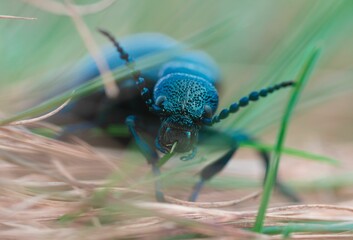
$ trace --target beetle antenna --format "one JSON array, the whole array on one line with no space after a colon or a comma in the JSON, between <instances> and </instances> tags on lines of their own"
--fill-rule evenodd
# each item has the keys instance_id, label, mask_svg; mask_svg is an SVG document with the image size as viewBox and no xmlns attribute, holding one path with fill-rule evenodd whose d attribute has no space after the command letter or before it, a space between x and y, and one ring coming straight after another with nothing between
<instances>
[{"instance_id":1,"label":"beetle antenna","mask_svg":"<svg viewBox=\"0 0 353 240\"><path fill-rule=\"evenodd\" d=\"M105 36L112 42L120 56L120 58L124 61L125 61L126 66L131 70L131 74L136 83L137 87L140 92L141 96L150 110L151 111L159 113L162 109L158 106L154 104L152 99L150 90L147 88L145 79L141 76L141 71L136 69L135 66L135 62L133 58L124 50L120 44L114 37L114 36L107 31L106 30L98 29L99 32Z\"/></svg>"},{"instance_id":2,"label":"beetle antenna","mask_svg":"<svg viewBox=\"0 0 353 240\"><path fill-rule=\"evenodd\" d=\"M226 108L222 110L221 111L218 115L216 115L211 118L205 118L202 120L204 124L210 126L221 121L221 120L225 119L231 114L238 112L239 109L248 106L248 104L252 101L254 102L260 99L260 97L263 98L276 91L284 88L287 87L295 86L295 82L293 81L285 81L287 82L282 82L270 87L262 89L263 90L258 91L254 91L249 94L249 95L242 98L237 102L232 103L229 108Z\"/></svg>"}]
</instances>

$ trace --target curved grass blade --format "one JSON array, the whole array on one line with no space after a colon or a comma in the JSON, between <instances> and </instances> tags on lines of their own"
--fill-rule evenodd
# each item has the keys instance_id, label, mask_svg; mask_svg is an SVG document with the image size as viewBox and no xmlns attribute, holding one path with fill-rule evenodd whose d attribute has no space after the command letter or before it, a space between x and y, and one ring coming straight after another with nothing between
<instances>
[{"instance_id":1,"label":"curved grass blade","mask_svg":"<svg viewBox=\"0 0 353 240\"><path fill-rule=\"evenodd\" d=\"M301 71L296 79L296 86L293 90L293 92L286 108L285 113L282 120L280 130L278 134L277 141L274 152L272 156L268 177L265 182L264 190L261 202L254 227L254 231L258 232L262 232L266 211L269 204L270 199L271 195L277 175L278 170L279 166L280 158L288 126L293 112L300 95L309 78L309 76L312 71L320 53L321 49L319 48L314 48L310 54L308 58Z\"/></svg>"},{"instance_id":2,"label":"curved grass blade","mask_svg":"<svg viewBox=\"0 0 353 240\"><path fill-rule=\"evenodd\" d=\"M305 222L303 223L292 223L287 225L281 226L272 226L266 227L263 229L263 233L270 234L282 234L288 237L292 233L298 232L303 233L311 233L309 234L323 232L325 233L330 232L330 233L339 232L351 232L353 228L353 224L352 222L348 222L318 223L311 223Z\"/></svg>"},{"instance_id":3,"label":"curved grass blade","mask_svg":"<svg viewBox=\"0 0 353 240\"><path fill-rule=\"evenodd\" d=\"M338 160L325 156L320 155L305 151L292 148L283 147L282 149L282 153L293 156L295 156L306 159L311 160L313 160L329 164L335 165L339 165L340 162ZM272 151L275 149L275 146L270 145L266 144L254 143L240 143L241 147L245 147L252 148L259 150Z\"/></svg>"}]
</instances>

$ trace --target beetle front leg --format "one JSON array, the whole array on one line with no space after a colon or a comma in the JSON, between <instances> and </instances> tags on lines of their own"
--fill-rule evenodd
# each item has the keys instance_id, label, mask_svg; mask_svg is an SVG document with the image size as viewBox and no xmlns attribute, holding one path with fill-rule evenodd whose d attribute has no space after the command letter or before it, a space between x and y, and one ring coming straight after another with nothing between
<instances>
[{"instance_id":1,"label":"beetle front leg","mask_svg":"<svg viewBox=\"0 0 353 240\"><path fill-rule=\"evenodd\" d=\"M65 125L62 129L62 130L56 137L55 135L55 139L59 140L63 140L67 135L74 134L78 132L89 130L91 130L95 128L98 128L98 126L93 123L86 121L84 122L82 122Z\"/></svg>"},{"instance_id":2,"label":"beetle front leg","mask_svg":"<svg viewBox=\"0 0 353 240\"><path fill-rule=\"evenodd\" d=\"M137 120L135 116L128 116L125 122L129 129L129 130L142 154L146 157L148 164L150 164L152 168L152 171L155 177L159 177L160 175L160 170L157 164L158 164L159 158L157 152L152 148L149 145L145 140L141 138L136 129L136 122ZM165 200L164 195L162 191L162 187L159 180L155 180L155 194L157 201L161 202L165 202Z\"/></svg>"},{"instance_id":3,"label":"beetle front leg","mask_svg":"<svg viewBox=\"0 0 353 240\"><path fill-rule=\"evenodd\" d=\"M201 178L199 182L194 186L193 192L189 199L191 201L195 201L201 189L206 181L211 179L215 175L222 170L229 161L237 149L239 144L243 142L253 143L257 143L257 141L247 134L238 131L232 132L228 132L218 131L210 129L206 129L201 133L203 133L203 137L200 142L204 141L205 144L209 140L213 139L217 140L218 144L225 145L229 144L230 150L223 156L217 160L213 163L209 165L201 171ZM287 186L277 179L276 180L276 186L281 193L292 201L295 202L300 202L300 200L294 192ZM256 150L261 157L265 166L265 171L264 182L266 179L268 174L270 161L269 152L261 150Z\"/></svg>"},{"instance_id":4,"label":"beetle front leg","mask_svg":"<svg viewBox=\"0 0 353 240\"><path fill-rule=\"evenodd\" d=\"M238 148L236 147L235 147L230 150L224 155L221 158L207 166L201 171L200 175L200 179L195 185L193 189L193 191L189 198L189 201L195 202L205 182L209 180L222 170L230 160Z\"/></svg>"}]
</instances>

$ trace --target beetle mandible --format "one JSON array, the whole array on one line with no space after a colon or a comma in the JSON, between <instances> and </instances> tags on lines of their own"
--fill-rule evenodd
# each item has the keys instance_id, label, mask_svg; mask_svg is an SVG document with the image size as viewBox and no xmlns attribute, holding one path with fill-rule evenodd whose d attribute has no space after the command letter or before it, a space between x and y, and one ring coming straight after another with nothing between
<instances>
[{"instance_id":1,"label":"beetle mandible","mask_svg":"<svg viewBox=\"0 0 353 240\"><path fill-rule=\"evenodd\" d=\"M108 99L102 91L83 98L71 106L68 111L76 115L90 126L98 126L106 129L111 125L120 123L124 120L136 144L151 166L154 174L159 176L160 170L158 166L159 158L157 150L163 153L169 153L173 147L174 152L186 153L180 160L189 160L195 157L199 135L218 135L230 139L229 150L221 157L203 169L200 174L200 179L194 188L189 200L195 202L205 182L209 180L224 168L238 148L240 140L254 142L254 138L243 133L237 132L230 134L210 130L210 127L253 102L265 97L278 90L295 85L293 81L287 81L253 92L216 114L218 103L218 96L217 87L220 76L217 64L205 52L192 50L182 51L175 57L148 70L140 71L134 68L134 59L163 51L176 45L177 41L167 36L157 33L149 33L133 35L119 42L108 32L104 30L98 30L111 41L119 55L119 59L112 47L105 49L104 55L111 70L124 64L131 69L131 77L119 82L120 93L117 99ZM91 58L85 58L69 75L75 77L71 87L85 82L99 75L97 67ZM156 200L161 201L166 201L159 182L155 181L155 188ZM282 192L294 201L298 200L290 190L277 181L277 185ZM141 128L155 138L155 143L151 144L141 136ZM265 178L268 170L269 160L269 154L264 151L259 152L266 166ZM91 103L89 111L83 106Z\"/></svg>"}]
</instances>

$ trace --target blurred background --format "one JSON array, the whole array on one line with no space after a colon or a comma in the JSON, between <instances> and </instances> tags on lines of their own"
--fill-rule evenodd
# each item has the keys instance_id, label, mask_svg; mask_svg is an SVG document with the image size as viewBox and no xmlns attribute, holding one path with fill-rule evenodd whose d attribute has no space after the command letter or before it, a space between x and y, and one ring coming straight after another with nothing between
<instances>
[{"instance_id":1,"label":"blurred background","mask_svg":"<svg viewBox=\"0 0 353 240\"><path fill-rule=\"evenodd\" d=\"M41 102L42 98L71 80L56 81L56 76L62 72L69 71L77 61L88 54L86 39L79 34L81 26L77 27L68 9L73 6L97 45L106 45L108 41L97 32L97 28L107 29L118 38L141 32L159 32L170 36L195 48L206 52L215 59L221 70L222 82L220 89L220 109L252 91L274 83L293 79L297 77L313 47L320 47L322 51L291 122L285 145L290 148L325 156L338 160L340 164L334 166L321 161L314 161L284 154L278 176L295 190L305 203L336 203L353 200L353 165L351 158L353 151L353 113L352 109L353 95L353 30L353 2L340 0L315 1L297 0L282 1L188 0L169 1L157 0L139 1L119 0L45 1L35 0L11 1L1 0L0 5L0 15L7 15L37 18L33 20L0 19L0 108L4 118L13 116ZM210 182L200 196L200 201L219 201L237 198L260 187L263 173L263 166L251 149L242 149L223 173ZM227 131L231 129L245 129L269 145L275 144L279 124L289 93L284 91L253 105L222 122L217 128ZM209 154L211 150L201 147L195 164L186 164L175 157L164 167L171 175L162 179L168 194L185 200L197 178L196 174L206 162L213 161L211 156L222 153L222 149ZM112 151L100 147L98 151L115 164L133 181L134 176L148 175L148 169L142 156L135 151L121 149ZM75 179L98 181L113 180L124 186L119 177L107 166L98 165L93 161L82 166L80 161L74 163L63 160L63 164L70 170ZM3 169L2 180L32 179L39 182L47 177L37 176L30 171L19 170L23 165L15 164ZM272 204L287 202L279 193ZM254 209L255 203L241 205L242 209ZM26 156L34 165L39 161L36 156ZM148 181L139 188L151 187L152 183ZM137 149L132 145L128 149ZM205 156L208 161L201 161Z\"/></svg>"}]
</instances>

